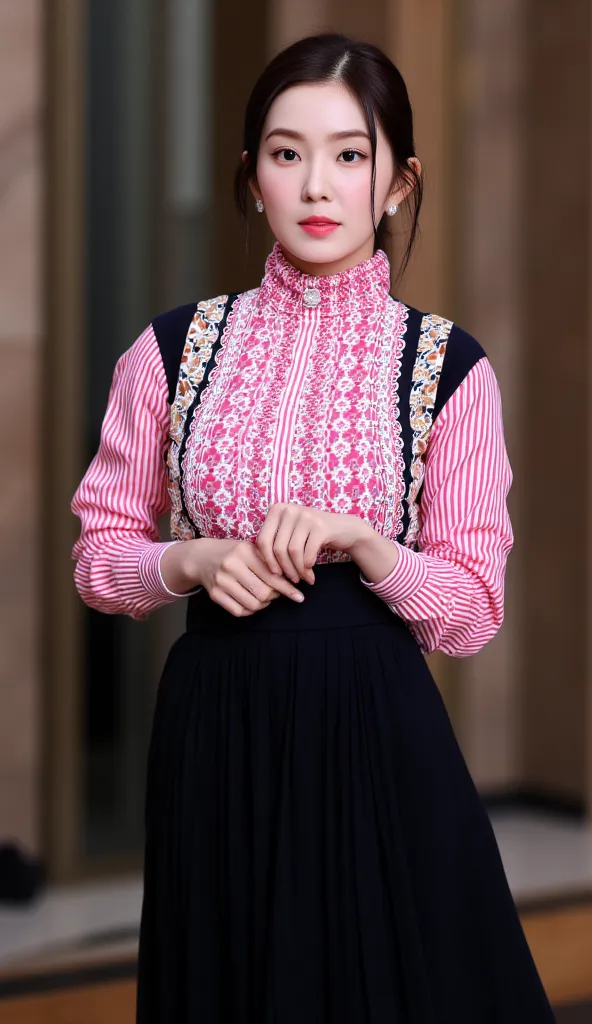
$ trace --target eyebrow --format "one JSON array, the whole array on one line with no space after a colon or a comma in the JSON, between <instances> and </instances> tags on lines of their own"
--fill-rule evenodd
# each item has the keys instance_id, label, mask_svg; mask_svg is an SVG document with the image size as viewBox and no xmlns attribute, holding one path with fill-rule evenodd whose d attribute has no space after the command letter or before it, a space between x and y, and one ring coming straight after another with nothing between
<instances>
[{"instance_id":1,"label":"eyebrow","mask_svg":"<svg viewBox=\"0 0 592 1024\"><path fill-rule=\"evenodd\" d=\"M331 140L338 140L357 137L363 137L370 141L370 137L366 131L353 129L333 133L327 137ZM302 134L293 130L282 128L275 128L270 131L266 137L265 141L276 135L280 135L286 137L301 141L305 138Z\"/></svg>"}]
</instances>

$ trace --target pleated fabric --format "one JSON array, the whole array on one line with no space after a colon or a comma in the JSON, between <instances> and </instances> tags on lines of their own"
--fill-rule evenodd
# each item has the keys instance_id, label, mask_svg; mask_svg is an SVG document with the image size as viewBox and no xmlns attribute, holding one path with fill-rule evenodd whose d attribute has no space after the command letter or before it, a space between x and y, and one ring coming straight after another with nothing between
<instances>
[{"instance_id":1,"label":"pleated fabric","mask_svg":"<svg viewBox=\"0 0 592 1024\"><path fill-rule=\"evenodd\" d=\"M282 596L261 612L238 620L211 601L205 590L189 600L188 631L172 646L158 690L147 775L145 873L138 979L137 1024L525 1024L555 1021L530 953L507 882L490 822L464 761L439 692L422 655L405 624L362 584L354 562L315 566L316 584L299 584L307 597L301 606Z\"/></svg>"}]
</instances>

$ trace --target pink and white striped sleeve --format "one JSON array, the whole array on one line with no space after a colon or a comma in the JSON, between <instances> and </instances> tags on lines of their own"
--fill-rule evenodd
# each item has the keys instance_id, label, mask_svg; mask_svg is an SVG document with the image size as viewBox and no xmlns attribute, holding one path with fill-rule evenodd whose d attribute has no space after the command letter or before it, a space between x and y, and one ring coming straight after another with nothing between
<instances>
[{"instance_id":1,"label":"pink and white striped sleeve","mask_svg":"<svg viewBox=\"0 0 592 1024\"><path fill-rule=\"evenodd\" d=\"M417 552L398 544L399 558L392 572L378 583L371 583L360 573L362 581L406 621L424 654L438 650L456 657L470 656L480 650L499 630L504 616L504 580L507 558L514 541L506 501L513 477L505 445L499 386L488 358L483 357L475 364L442 409L433 426L428 447L421 505L421 526Z\"/></svg>"},{"instance_id":2,"label":"pink and white striped sleeve","mask_svg":"<svg viewBox=\"0 0 592 1024\"><path fill-rule=\"evenodd\" d=\"M173 594L164 583L160 569L161 555L172 542L159 542L158 519L169 507L164 456L168 439L169 415L166 376L154 330L150 325L121 357L115 367L98 449L72 500L72 510L81 520L81 532L71 555L77 562L74 572L75 584L84 602L101 612L127 614L136 619L143 619L155 609L187 595Z\"/></svg>"}]
</instances>

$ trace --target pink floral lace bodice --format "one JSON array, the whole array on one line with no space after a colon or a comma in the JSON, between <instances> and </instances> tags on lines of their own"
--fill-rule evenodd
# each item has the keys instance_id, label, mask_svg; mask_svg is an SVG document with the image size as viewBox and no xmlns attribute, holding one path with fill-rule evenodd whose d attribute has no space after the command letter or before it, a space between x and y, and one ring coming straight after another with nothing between
<instances>
[{"instance_id":1,"label":"pink floral lace bodice","mask_svg":"<svg viewBox=\"0 0 592 1024\"><path fill-rule=\"evenodd\" d=\"M249 538L256 534L273 502L296 502L316 508L360 515L383 534L395 538L401 528L403 479L397 385L407 308L389 295L390 267L382 251L352 269L332 276L310 279L293 268L276 245L269 257L261 287L240 295L224 330L215 365L191 423L182 458L184 499L188 515L202 536ZM339 551L321 551L318 562L343 560L350 557Z\"/></svg>"}]
</instances>

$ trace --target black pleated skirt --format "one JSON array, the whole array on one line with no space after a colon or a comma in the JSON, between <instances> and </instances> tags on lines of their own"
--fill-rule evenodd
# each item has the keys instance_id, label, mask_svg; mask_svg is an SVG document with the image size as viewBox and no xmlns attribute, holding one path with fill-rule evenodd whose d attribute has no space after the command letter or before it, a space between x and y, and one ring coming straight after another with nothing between
<instances>
[{"instance_id":1,"label":"black pleated skirt","mask_svg":"<svg viewBox=\"0 0 592 1024\"><path fill-rule=\"evenodd\" d=\"M144 896L140 940L137 1019L140 1024L543 1024L555 1020L533 962L507 882L489 819L463 759L437 686L407 626L360 582L356 564L315 565L316 584L299 584L307 597L301 606L282 596L254 615L237 619L210 600L205 589L189 601L187 632L172 646L159 687L148 762Z\"/></svg>"}]
</instances>

